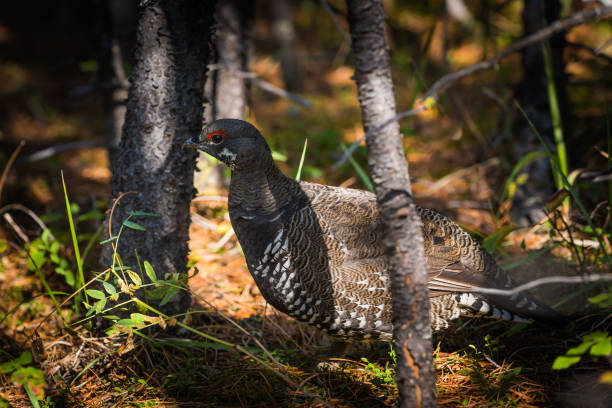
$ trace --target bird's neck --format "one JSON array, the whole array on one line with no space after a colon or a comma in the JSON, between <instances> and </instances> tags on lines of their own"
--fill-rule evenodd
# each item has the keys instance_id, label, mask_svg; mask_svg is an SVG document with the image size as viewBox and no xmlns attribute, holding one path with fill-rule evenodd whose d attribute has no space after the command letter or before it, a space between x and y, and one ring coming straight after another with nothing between
<instances>
[{"instance_id":1,"label":"bird's neck","mask_svg":"<svg viewBox=\"0 0 612 408\"><path fill-rule=\"evenodd\" d=\"M230 208L241 208L249 211L253 210L259 212L267 214L273 213L288 203L291 198L293 190L297 188L297 182L285 176L272 161L269 163L263 163L259 166L244 169L236 168L232 169L229 196L229 204Z\"/></svg>"}]
</instances>

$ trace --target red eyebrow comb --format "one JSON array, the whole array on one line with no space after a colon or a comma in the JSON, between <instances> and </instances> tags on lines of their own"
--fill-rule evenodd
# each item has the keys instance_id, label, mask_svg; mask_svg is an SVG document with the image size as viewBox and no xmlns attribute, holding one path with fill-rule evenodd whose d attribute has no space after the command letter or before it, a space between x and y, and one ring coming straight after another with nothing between
<instances>
[{"instance_id":1,"label":"red eyebrow comb","mask_svg":"<svg viewBox=\"0 0 612 408\"><path fill-rule=\"evenodd\" d=\"M218 134L219 134L225 137L226 136L226 132L223 130L215 130L215 131L208 133L206 136L206 137L209 141L213 135Z\"/></svg>"}]
</instances>

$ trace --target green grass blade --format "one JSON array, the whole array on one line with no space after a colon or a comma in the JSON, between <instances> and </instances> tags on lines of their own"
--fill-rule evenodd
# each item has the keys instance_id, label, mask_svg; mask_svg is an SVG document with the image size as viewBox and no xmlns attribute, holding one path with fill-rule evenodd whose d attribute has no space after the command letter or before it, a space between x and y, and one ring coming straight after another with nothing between
<instances>
[{"instance_id":1,"label":"green grass blade","mask_svg":"<svg viewBox=\"0 0 612 408\"><path fill-rule=\"evenodd\" d=\"M369 191L374 192L374 190L373 185L365 171L363 169L354 158L351 155L348 157L349 161L354 168L357 173L368 189ZM341 144L342 149L346 152L346 146L343 144Z\"/></svg>"},{"instance_id":2,"label":"green grass blade","mask_svg":"<svg viewBox=\"0 0 612 408\"><path fill-rule=\"evenodd\" d=\"M608 146L607 152L608 156L608 166L612 166L612 134L610 124L610 113L609 108L606 113L606 131ZM612 180L608 180L608 200L609 212L610 220L612 220ZM612 222L609 222L610 233L612 236Z\"/></svg>"},{"instance_id":3,"label":"green grass blade","mask_svg":"<svg viewBox=\"0 0 612 408\"><path fill-rule=\"evenodd\" d=\"M40 408L39 401L38 397L36 396L27 383L24 383L23 386L26 392L31 403L33 408Z\"/></svg>"},{"instance_id":4,"label":"green grass blade","mask_svg":"<svg viewBox=\"0 0 612 408\"><path fill-rule=\"evenodd\" d=\"M298 169L296 175L295 179L298 181L302 180L301 179L301 174L306 153L308 140L306 138L304 144L304 145Z\"/></svg>"},{"instance_id":5,"label":"green grass blade","mask_svg":"<svg viewBox=\"0 0 612 408\"><path fill-rule=\"evenodd\" d=\"M62 183L67 213L69 224L75 255L78 272L77 288L83 287L85 283L82 260L81 259L74 223L70 206L70 202L68 196L64 178L63 171L61 173ZM78 312L80 309L80 305L82 302L82 295L83 291L81 291L76 295L75 304ZM87 303L88 301L87 294L85 292L85 296Z\"/></svg>"},{"instance_id":6,"label":"green grass blade","mask_svg":"<svg viewBox=\"0 0 612 408\"><path fill-rule=\"evenodd\" d=\"M26 252L26 254L33 265L45 289L46 293L51 299L60 317L65 321L65 319L61 311L60 306L54 294L57 292L52 291L44 275L35 261L32 257L29 248Z\"/></svg>"},{"instance_id":7,"label":"green grass blade","mask_svg":"<svg viewBox=\"0 0 612 408\"><path fill-rule=\"evenodd\" d=\"M576 190L565 175L561 171L556 157L550 150L541 135L520 105L516 100L515 104L523 116L540 141L546 153L549 157L554 168L556 168L560 175L565 187L570 193L576 204L592 230L594 235L600 246L603 254L609 265L612 265L612 260L606 250L605 244L601 236L598 232L590 216L578 195Z\"/></svg>"},{"instance_id":8,"label":"green grass blade","mask_svg":"<svg viewBox=\"0 0 612 408\"><path fill-rule=\"evenodd\" d=\"M566 148L564 140L561 117L557 94L555 85L551 53L550 43L546 42L543 46L543 52L546 76L547 78L547 90L550 110L553 127L553 132L556 149L556 154L558 162L558 170L554 170L555 166L553 166L553 172L557 189L562 189L564 185L561 175L568 176L568 165Z\"/></svg>"},{"instance_id":9,"label":"green grass blade","mask_svg":"<svg viewBox=\"0 0 612 408\"><path fill-rule=\"evenodd\" d=\"M519 161L514 167L505 184L500 203L504 203L509 197L509 193L512 186L520 170L530 163L538 159L544 157L548 157L545 153L541 151L537 151L529 153L522 157Z\"/></svg>"}]
</instances>

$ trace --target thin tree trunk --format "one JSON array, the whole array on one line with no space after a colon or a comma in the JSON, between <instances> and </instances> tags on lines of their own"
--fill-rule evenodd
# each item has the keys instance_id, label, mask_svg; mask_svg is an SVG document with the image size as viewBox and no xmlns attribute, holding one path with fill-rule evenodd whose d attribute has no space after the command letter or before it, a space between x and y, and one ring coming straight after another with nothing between
<instances>
[{"instance_id":1,"label":"thin tree trunk","mask_svg":"<svg viewBox=\"0 0 612 408\"><path fill-rule=\"evenodd\" d=\"M553 123L550 111L547 89L548 80L546 75L542 48L542 44L538 43L526 48L523 52L522 59L523 78L516 88L516 96L521 106L540 134L549 143L549 147L554 151ZM530 225L536 223L546 216L544 209L545 204L554 191L551 166L548 158L541 158L528 166L525 171L529 176L529 181L517 188L513 209L517 224ZM558 0L525 0L522 18L525 37L558 19L560 15L561 5ZM512 148L513 159L517 162L528 153L544 149L521 112L516 112L514 131L515 138ZM563 117L566 117L565 78L563 57L564 43L564 33L553 36L549 41L552 56L551 60L554 74L556 92Z\"/></svg>"},{"instance_id":2,"label":"thin tree trunk","mask_svg":"<svg viewBox=\"0 0 612 408\"><path fill-rule=\"evenodd\" d=\"M205 89L206 98L208 103L204 113L205 122L209 123L220 118L229 118L244 119L248 100L248 79L238 74L242 72L249 72L249 56L251 43L254 9L252 0L225 0L218 3L216 12L215 59L215 68L208 73ZM198 191L215 190L229 186L229 177L225 176L226 165L220 164L213 164L207 154L200 152L198 164L198 170L195 175L195 185Z\"/></svg>"},{"instance_id":3,"label":"thin tree trunk","mask_svg":"<svg viewBox=\"0 0 612 408\"><path fill-rule=\"evenodd\" d=\"M134 65L127 105L126 119L111 183L111 204L122 193L131 193L124 196L112 215L112 234L116 235L122 223L131 211L144 211L156 213L159 217L137 217L132 220L146 227L146 232L125 228L117 245L123 263L138 271L136 251L140 262L149 261L161 279L167 273L185 273L188 250L189 207L193 192L193 171L195 156L184 151L181 147L183 142L201 129L202 115L202 93L208 56L209 31L214 10L214 1L186 0L141 1ZM181 291L163 310L169 314L185 311L190 301L187 293ZM104 269L111 265L112 249L108 244L103 247L100 261Z\"/></svg>"},{"instance_id":4,"label":"thin tree trunk","mask_svg":"<svg viewBox=\"0 0 612 408\"><path fill-rule=\"evenodd\" d=\"M389 251L393 309L394 347L398 357L396 379L398 386L401 407L436 407L436 392L432 356L431 331L429 319L429 304L421 223L413 203L407 163L405 159L398 122L395 122L367 138L368 158L369 166L383 220L387 229L386 242ZM394 116L396 112L387 43L385 38L384 13L381 0L348 0L348 17L356 66L355 73L365 132Z\"/></svg>"},{"instance_id":5,"label":"thin tree trunk","mask_svg":"<svg viewBox=\"0 0 612 408\"><path fill-rule=\"evenodd\" d=\"M115 31L109 0L94 0L93 5L95 30L98 50L98 67L94 83L102 89L104 108L107 115L106 141L111 169L115 167L115 162L121 138L121 131L124 123L129 84L124 71L120 47Z\"/></svg>"},{"instance_id":6,"label":"thin tree trunk","mask_svg":"<svg viewBox=\"0 0 612 408\"><path fill-rule=\"evenodd\" d=\"M283 79L286 89L292 92L298 91L302 88L296 52L295 40L296 36L293 20L293 11L292 13L293 2L289 0L276 0L269 2L273 19L273 24L272 28L274 35L278 42L280 47L280 63Z\"/></svg>"}]
</instances>

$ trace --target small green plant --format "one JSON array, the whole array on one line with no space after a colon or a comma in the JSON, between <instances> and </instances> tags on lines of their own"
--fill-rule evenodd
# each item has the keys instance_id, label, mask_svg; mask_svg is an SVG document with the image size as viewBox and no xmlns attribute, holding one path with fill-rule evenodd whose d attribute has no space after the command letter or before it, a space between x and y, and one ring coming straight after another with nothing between
<instances>
[{"instance_id":1,"label":"small green plant","mask_svg":"<svg viewBox=\"0 0 612 408\"><path fill-rule=\"evenodd\" d=\"M32 354L28 351L23 351L20 356L7 362L0 364L0 374L10 374L10 378L13 383L18 385L23 386L31 402L33 407L39 407L39 400L44 399L44 388L45 386L44 373L39 369L30 365L32 362ZM2 404L1 399L0 404Z\"/></svg>"},{"instance_id":2,"label":"small green plant","mask_svg":"<svg viewBox=\"0 0 612 408\"><path fill-rule=\"evenodd\" d=\"M384 366L380 365L381 364L374 362L370 362L365 356L360 360L366 364L364 368L369 374L372 384L378 387L384 384L394 384L395 367L397 362L396 358L396 354L393 348L390 347L389 355L391 358L392 364L388 361L386 361Z\"/></svg>"},{"instance_id":3,"label":"small green plant","mask_svg":"<svg viewBox=\"0 0 612 408\"><path fill-rule=\"evenodd\" d=\"M608 291L589 298L588 299L589 302L594 304L601 308L607 308L612 307L612 286L608 286Z\"/></svg>"},{"instance_id":4,"label":"small green plant","mask_svg":"<svg viewBox=\"0 0 612 408\"><path fill-rule=\"evenodd\" d=\"M575 347L571 348L563 355L557 357L553 363L552 368L556 370L566 369L579 362L584 355L588 353L591 357L605 357L612 354L612 338L608 333L599 331L589 333L583 337L582 343Z\"/></svg>"},{"instance_id":5,"label":"small green plant","mask_svg":"<svg viewBox=\"0 0 612 408\"><path fill-rule=\"evenodd\" d=\"M66 282L70 287L75 288L76 281L74 273L70 268L69 261L62 255L60 243L52 238L50 230L45 229L40 236L30 243L25 249L29 252L28 263L28 270L35 271L37 267L42 268L45 264L50 263L54 266L54 271L58 274L63 276Z\"/></svg>"}]
</instances>

